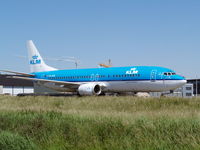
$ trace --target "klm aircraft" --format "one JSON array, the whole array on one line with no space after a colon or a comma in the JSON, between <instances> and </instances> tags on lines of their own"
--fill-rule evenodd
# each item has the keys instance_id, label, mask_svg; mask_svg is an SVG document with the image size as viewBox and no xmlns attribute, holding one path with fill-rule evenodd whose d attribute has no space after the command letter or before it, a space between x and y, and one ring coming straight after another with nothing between
<instances>
[{"instance_id":1,"label":"klm aircraft","mask_svg":"<svg viewBox=\"0 0 200 150\"><path fill-rule=\"evenodd\" d=\"M15 73L17 76L14 75L13 77L22 79L31 80L43 86L57 91L64 92L76 92L80 95L99 95L108 92L117 92L121 93L126 92L159 92L173 90L182 86L187 82L184 77L176 74L173 70L161 67L151 66L139 66L119 67L103 68L81 69L61 70L51 67L46 64L32 41L28 41L27 45L29 53L29 61L31 72L30 74L21 73L17 72L9 71L6 72Z\"/></svg>"}]
</instances>

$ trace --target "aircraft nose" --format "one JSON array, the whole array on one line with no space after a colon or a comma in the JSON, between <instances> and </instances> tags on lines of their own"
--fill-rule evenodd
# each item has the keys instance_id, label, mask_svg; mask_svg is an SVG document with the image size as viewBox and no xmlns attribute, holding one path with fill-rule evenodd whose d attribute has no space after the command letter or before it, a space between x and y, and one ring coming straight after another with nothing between
<instances>
[{"instance_id":1,"label":"aircraft nose","mask_svg":"<svg viewBox=\"0 0 200 150\"><path fill-rule=\"evenodd\" d=\"M179 86L182 86L186 84L187 82L187 80L185 79L178 81Z\"/></svg>"},{"instance_id":2,"label":"aircraft nose","mask_svg":"<svg viewBox=\"0 0 200 150\"><path fill-rule=\"evenodd\" d=\"M181 87L187 83L187 80L183 79L184 80L179 80L175 82L173 86L174 88L175 89Z\"/></svg>"},{"instance_id":3,"label":"aircraft nose","mask_svg":"<svg viewBox=\"0 0 200 150\"><path fill-rule=\"evenodd\" d=\"M178 82L179 85L182 86L187 83L187 79L186 81L185 77L179 75L178 77L180 80Z\"/></svg>"},{"instance_id":4,"label":"aircraft nose","mask_svg":"<svg viewBox=\"0 0 200 150\"><path fill-rule=\"evenodd\" d=\"M173 90L178 88L181 87L187 83L187 80L182 76L177 75L174 79L175 80L170 80L172 81L168 80L167 82L167 80L163 83L165 83L165 86L167 90L165 91L169 90Z\"/></svg>"}]
</instances>

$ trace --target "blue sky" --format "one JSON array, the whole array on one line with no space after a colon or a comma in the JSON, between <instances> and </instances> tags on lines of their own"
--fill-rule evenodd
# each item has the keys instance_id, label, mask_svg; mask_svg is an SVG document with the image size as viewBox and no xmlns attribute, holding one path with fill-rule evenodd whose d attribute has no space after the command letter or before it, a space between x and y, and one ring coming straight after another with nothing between
<instances>
[{"instance_id":1,"label":"blue sky","mask_svg":"<svg viewBox=\"0 0 200 150\"><path fill-rule=\"evenodd\" d=\"M97 64L111 59L114 66L144 65L168 67L185 76L188 78L200 77L200 1L198 0L75 0L71 1L65 0L15 0L0 0L0 48L1 54L0 65L0 69L6 69L25 72L29 72L28 61L15 55L27 55L26 41L30 39L34 41L42 56L52 58L60 58L70 56L74 56L81 61L79 68L86 68L97 67ZM75 64L64 62L46 61L50 65L62 69L73 68Z\"/></svg>"}]
</instances>

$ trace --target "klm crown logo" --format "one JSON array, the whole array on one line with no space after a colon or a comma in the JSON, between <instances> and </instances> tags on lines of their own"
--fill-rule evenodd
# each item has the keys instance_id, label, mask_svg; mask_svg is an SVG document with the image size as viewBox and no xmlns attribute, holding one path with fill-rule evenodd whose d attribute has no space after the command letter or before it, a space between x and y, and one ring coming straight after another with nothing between
<instances>
[{"instance_id":1,"label":"klm crown logo","mask_svg":"<svg viewBox=\"0 0 200 150\"><path fill-rule=\"evenodd\" d=\"M38 57L39 56L36 55L32 56L32 59L37 59Z\"/></svg>"},{"instance_id":2,"label":"klm crown logo","mask_svg":"<svg viewBox=\"0 0 200 150\"><path fill-rule=\"evenodd\" d=\"M37 64L41 64L41 59L38 59L39 56L35 55L33 57L32 55L32 60L30 60L30 64L34 65Z\"/></svg>"}]
</instances>

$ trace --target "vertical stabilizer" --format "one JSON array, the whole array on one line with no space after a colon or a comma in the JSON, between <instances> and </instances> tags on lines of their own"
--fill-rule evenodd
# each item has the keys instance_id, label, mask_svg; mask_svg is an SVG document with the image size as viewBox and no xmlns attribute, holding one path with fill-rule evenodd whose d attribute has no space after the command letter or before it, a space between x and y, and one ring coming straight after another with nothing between
<instances>
[{"instance_id":1,"label":"vertical stabilizer","mask_svg":"<svg viewBox=\"0 0 200 150\"><path fill-rule=\"evenodd\" d=\"M32 40L28 40L30 41L27 41L27 46L29 55L29 59L30 71L32 72L36 72L51 71L56 70L58 69L49 66L45 64L45 63L37 49L34 44Z\"/></svg>"}]
</instances>

